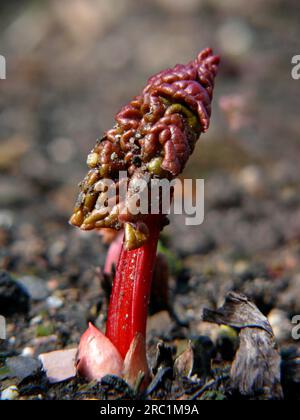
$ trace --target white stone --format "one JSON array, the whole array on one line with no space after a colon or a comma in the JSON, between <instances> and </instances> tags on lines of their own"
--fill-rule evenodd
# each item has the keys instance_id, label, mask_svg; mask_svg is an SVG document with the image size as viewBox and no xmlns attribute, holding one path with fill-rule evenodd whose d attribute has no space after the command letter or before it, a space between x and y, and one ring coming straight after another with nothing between
<instances>
[{"instance_id":1,"label":"white stone","mask_svg":"<svg viewBox=\"0 0 300 420\"><path fill-rule=\"evenodd\" d=\"M31 347L25 347L22 351L21 356L26 357L34 357L35 350Z\"/></svg>"},{"instance_id":2,"label":"white stone","mask_svg":"<svg viewBox=\"0 0 300 420\"><path fill-rule=\"evenodd\" d=\"M50 383L58 383L76 376L75 361L76 356L77 352L77 348L71 349L55 351L48 353L40 354L39 359L42 364L44 370Z\"/></svg>"},{"instance_id":3,"label":"white stone","mask_svg":"<svg viewBox=\"0 0 300 420\"><path fill-rule=\"evenodd\" d=\"M3 390L1 394L1 400L14 400L18 398L19 396L19 392L17 386L13 385Z\"/></svg>"},{"instance_id":4,"label":"white stone","mask_svg":"<svg viewBox=\"0 0 300 420\"><path fill-rule=\"evenodd\" d=\"M57 309L61 308L64 304L63 300L56 296L51 296L47 298L46 303L49 309Z\"/></svg>"},{"instance_id":5,"label":"white stone","mask_svg":"<svg viewBox=\"0 0 300 420\"><path fill-rule=\"evenodd\" d=\"M30 321L30 326L35 326L40 324L44 321L43 320L42 316L38 315L39 316L33 317Z\"/></svg>"}]
</instances>

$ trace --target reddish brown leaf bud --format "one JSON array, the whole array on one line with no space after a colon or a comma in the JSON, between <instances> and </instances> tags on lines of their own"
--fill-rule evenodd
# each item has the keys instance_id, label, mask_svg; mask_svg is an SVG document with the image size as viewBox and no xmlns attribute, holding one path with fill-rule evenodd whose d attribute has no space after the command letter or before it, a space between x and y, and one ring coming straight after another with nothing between
<instances>
[{"instance_id":1,"label":"reddish brown leaf bud","mask_svg":"<svg viewBox=\"0 0 300 420\"><path fill-rule=\"evenodd\" d=\"M134 230L138 221L147 223L141 213L127 220L121 215L124 205L116 191L116 204L103 209L103 196L105 192L99 186L99 180L108 178L117 183L119 179L119 171L125 171L129 179L134 175L144 179L149 183L152 178L166 178L171 179L179 175L182 171L201 133L208 129L211 112L211 103L215 77L218 69L219 57L214 56L211 49L206 49L200 53L196 59L185 65L177 65L173 68L162 71L149 79L142 93L121 109L115 118L116 124L96 145L89 155L87 161L91 169L80 185L81 190L70 223L84 230L88 230L96 228L112 228L118 230L124 227L124 223L130 223ZM128 245L128 249L138 247L140 243Z\"/></svg>"}]
</instances>

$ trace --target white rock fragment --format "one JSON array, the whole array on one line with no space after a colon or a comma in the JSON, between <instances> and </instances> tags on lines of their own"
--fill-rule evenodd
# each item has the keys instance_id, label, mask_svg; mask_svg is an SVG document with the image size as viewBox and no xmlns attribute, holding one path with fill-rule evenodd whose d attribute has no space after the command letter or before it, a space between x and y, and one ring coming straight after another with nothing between
<instances>
[{"instance_id":1,"label":"white rock fragment","mask_svg":"<svg viewBox=\"0 0 300 420\"><path fill-rule=\"evenodd\" d=\"M268 320L273 330L274 334L276 338L279 343L289 339L291 337L292 333L292 326L287 313L279 309L274 309L269 313L268 318Z\"/></svg>"},{"instance_id":2,"label":"white rock fragment","mask_svg":"<svg viewBox=\"0 0 300 420\"><path fill-rule=\"evenodd\" d=\"M13 346L14 345L16 341L16 337L14 336L13 336L8 339L8 343Z\"/></svg>"},{"instance_id":3,"label":"white rock fragment","mask_svg":"<svg viewBox=\"0 0 300 420\"><path fill-rule=\"evenodd\" d=\"M76 376L75 361L76 356L77 352L77 348L73 349L62 350L41 354L38 359L41 361L43 370L44 370L48 379L50 383L58 383Z\"/></svg>"},{"instance_id":4,"label":"white rock fragment","mask_svg":"<svg viewBox=\"0 0 300 420\"><path fill-rule=\"evenodd\" d=\"M14 400L18 398L19 396L19 392L17 386L13 385L3 390L1 394L1 400Z\"/></svg>"},{"instance_id":5,"label":"white rock fragment","mask_svg":"<svg viewBox=\"0 0 300 420\"><path fill-rule=\"evenodd\" d=\"M44 321L43 320L42 316L38 315L39 316L33 317L30 321L30 326L35 326L40 324Z\"/></svg>"},{"instance_id":6,"label":"white rock fragment","mask_svg":"<svg viewBox=\"0 0 300 420\"><path fill-rule=\"evenodd\" d=\"M13 214L10 212L6 210L1 210L0 213L0 225L1 227L10 228L12 227L14 221Z\"/></svg>"},{"instance_id":7,"label":"white rock fragment","mask_svg":"<svg viewBox=\"0 0 300 420\"><path fill-rule=\"evenodd\" d=\"M256 194L263 190L264 188L264 182L263 175L258 167L254 165L249 165L242 169L239 174L238 180L239 184L243 187L245 191L251 194Z\"/></svg>"},{"instance_id":8,"label":"white rock fragment","mask_svg":"<svg viewBox=\"0 0 300 420\"><path fill-rule=\"evenodd\" d=\"M63 300L56 296L51 296L47 298L46 303L48 308L51 309L57 309L61 308L64 304Z\"/></svg>"},{"instance_id":9,"label":"white rock fragment","mask_svg":"<svg viewBox=\"0 0 300 420\"><path fill-rule=\"evenodd\" d=\"M21 356L26 357L34 357L35 350L31 347L25 347L22 351Z\"/></svg>"}]
</instances>

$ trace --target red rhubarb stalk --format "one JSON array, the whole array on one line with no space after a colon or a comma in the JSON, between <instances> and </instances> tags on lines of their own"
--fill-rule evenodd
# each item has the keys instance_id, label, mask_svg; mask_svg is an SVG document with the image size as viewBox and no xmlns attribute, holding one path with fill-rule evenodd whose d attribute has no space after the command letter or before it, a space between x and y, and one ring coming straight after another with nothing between
<instances>
[{"instance_id":1,"label":"red rhubarb stalk","mask_svg":"<svg viewBox=\"0 0 300 420\"><path fill-rule=\"evenodd\" d=\"M112 293L108 313L106 335L119 351L122 356L125 357L132 341L137 333L141 333L145 338L146 334L147 310L149 301L153 271L155 264L157 245L161 228L161 215L153 215L148 223L150 235L145 244L139 248L128 252L123 245L113 285Z\"/></svg>"},{"instance_id":2,"label":"red rhubarb stalk","mask_svg":"<svg viewBox=\"0 0 300 420\"><path fill-rule=\"evenodd\" d=\"M158 73L149 79L141 94L125 105L115 117L115 125L100 138L86 160L90 169L80 186L80 190L70 222L83 230L104 229L124 230L124 241L113 286L108 315L106 337L91 326L80 342L80 356L77 363L79 373L89 379L101 379L103 374L115 371L115 360L118 360L118 353L124 360L124 378L134 378L141 371L147 376L148 369L145 350L146 318L159 233L166 220L163 214L145 216L144 212L131 212L132 204L142 200L145 186L150 187L152 180L162 179L173 180L182 172L201 134L207 131L210 119L214 82L218 69L219 57L214 56L211 49L204 49L195 59L184 65L180 64ZM112 181L115 187L113 196L107 194L106 180ZM104 271L109 271L114 263L114 254L112 250ZM113 346L111 363L106 357L106 350ZM127 186L126 195L122 194L123 186ZM128 180L119 175L126 172ZM156 203L152 201L149 205L149 210ZM158 205L162 201L158 195Z\"/></svg>"}]
</instances>

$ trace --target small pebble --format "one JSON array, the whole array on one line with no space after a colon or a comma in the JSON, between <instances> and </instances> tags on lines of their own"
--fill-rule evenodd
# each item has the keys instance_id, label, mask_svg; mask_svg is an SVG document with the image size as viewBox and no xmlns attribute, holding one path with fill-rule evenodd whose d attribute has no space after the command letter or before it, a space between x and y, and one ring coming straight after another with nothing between
<instances>
[{"instance_id":1,"label":"small pebble","mask_svg":"<svg viewBox=\"0 0 300 420\"><path fill-rule=\"evenodd\" d=\"M239 174L239 178L238 180L240 184L244 189L247 193L254 194L258 193L263 189L264 185L263 175L258 167L253 165L249 165L242 169L240 173Z\"/></svg>"},{"instance_id":2,"label":"small pebble","mask_svg":"<svg viewBox=\"0 0 300 420\"><path fill-rule=\"evenodd\" d=\"M234 264L233 269L234 273L238 275L243 275L241 274L245 273L249 266L249 265L246 261L240 260Z\"/></svg>"},{"instance_id":3,"label":"small pebble","mask_svg":"<svg viewBox=\"0 0 300 420\"><path fill-rule=\"evenodd\" d=\"M56 344L58 340L58 339L57 335L53 334L48 336L37 337L32 340L32 344L36 347L41 346L46 346L52 344Z\"/></svg>"},{"instance_id":4,"label":"small pebble","mask_svg":"<svg viewBox=\"0 0 300 420\"><path fill-rule=\"evenodd\" d=\"M1 394L1 400L16 400L19 396L19 392L17 386L13 385L3 390Z\"/></svg>"},{"instance_id":5,"label":"small pebble","mask_svg":"<svg viewBox=\"0 0 300 420\"><path fill-rule=\"evenodd\" d=\"M49 309L57 309L61 308L64 304L63 300L56 296L51 296L47 298L46 303Z\"/></svg>"},{"instance_id":6,"label":"small pebble","mask_svg":"<svg viewBox=\"0 0 300 420\"><path fill-rule=\"evenodd\" d=\"M278 342L281 342L287 340L291 337L292 331L292 326L287 313L279 309L274 309L268 314L268 319L273 330L275 336Z\"/></svg>"},{"instance_id":7,"label":"small pebble","mask_svg":"<svg viewBox=\"0 0 300 420\"><path fill-rule=\"evenodd\" d=\"M58 383L73 377L76 375L75 360L77 352L77 348L71 349L54 351L49 353L42 354L38 357L42 364L44 370L50 383Z\"/></svg>"},{"instance_id":8,"label":"small pebble","mask_svg":"<svg viewBox=\"0 0 300 420\"><path fill-rule=\"evenodd\" d=\"M21 356L26 357L34 357L35 350L31 347L25 347L22 351Z\"/></svg>"},{"instance_id":9,"label":"small pebble","mask_svg":"<svg viewBox=\"0 0 300 420\"><path fill-rule=\"evenodd\" d=\"M49 290L53 291L57 289L59 285L59 284L58 280L54 278L55 279L51 279L47 282L47 286Z\"/></svg>"},{"instance_id":10,"label":"small pebble","mask_svg":"<svg viewBox=\"0 0 300 420\"><path fill-rule=\"evenodd\" d=\"M26 290L30 296L33 301L42 301L46 299L49 295L49 291L47 287L46 281L37 277L33 276L24 276L19 279L19 281Z\"/></svg>"},{"instance_id":11,"label":"small pebble","mask_svg":"<svg viewBox=\"0 0 300 420\"><path fill-rule=\"evenodd\" d=\"M15 356L14 357L10 357L6 359L5 365L9 370L9 378L16 378L20 382L25 379L35 376L39 373L41 366L40 362L36 359L31 357Z\"/></svg>"},{"instance_id":12,"label":"small pebble","mask_svg":"<svg viewBox=\"0 0 300 420\"><path fill-rule=\"evenodd\" d=\"M10 345L14 345L16 341L16 337L12 336L14 337L10 337L8 341Z\"/></svg>"},{"instance_id":13,"label":"small pebble","mask_svg":"<svg viewBox=\"0 0 300 420\"><path fill-rule=\"evenodd\" d=\"M35 326L40 324L44 321L43 320L42 316L39 315L34 317L30 320L30 326Z\"/></svg>"},{"instance_id":14,"label":"small pebble","mask_svg":"<svg viewBox=\"0 0 300 420\"><path fill-rule=\"evenodd\" d=\"M0 213L0 227L9 228L11 228L13 224L14 219L13 217L13 213L10 212L5 210L1 210Z\"/></svg>"}]
</instances>

